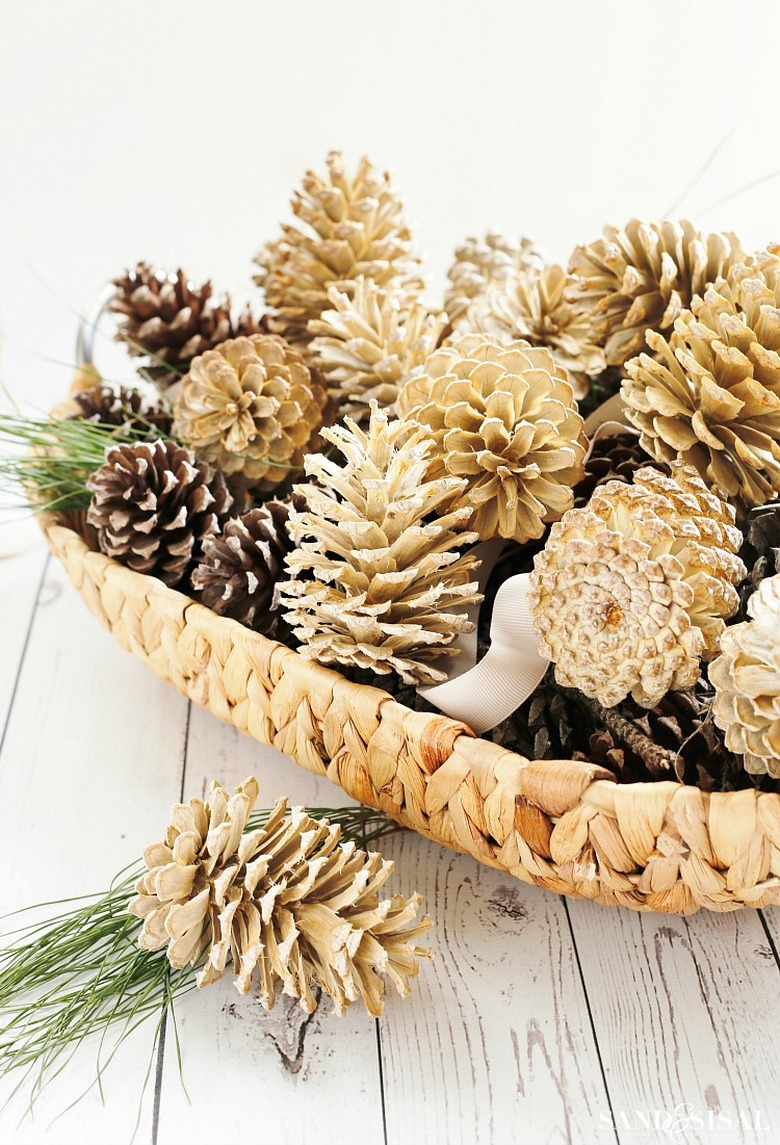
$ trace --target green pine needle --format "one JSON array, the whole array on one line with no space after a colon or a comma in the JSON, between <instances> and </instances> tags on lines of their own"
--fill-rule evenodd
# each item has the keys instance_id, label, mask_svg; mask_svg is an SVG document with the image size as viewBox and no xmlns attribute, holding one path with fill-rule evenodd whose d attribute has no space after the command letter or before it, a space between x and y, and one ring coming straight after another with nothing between
<instances>
[{"instance_id":1,"label":"green pine needle","mask_svg":"<svg viewBox=\"0 0 780 1145\"><path fill-rule=\"evenodd\" d=\"M175 1000L195 988L195 968L172 969L163 951L145 951L137 945L143 921L126 910L144 867L135 863L117 875L108 892L40 904L14 913L20 915L57 905L61 912L43 922L32 921L6 933L0 951L0 1077L19 1075L4 1105L30 1080L28 1113L48 1083L61 1073L84 1042L98 1035L95 1078L73 1104L97 1085L102 1097L102 1076L127 1037L139 1026L154 1019L150 1062L142 1087L145 1092L159 1040L168 1014L172 1015L177 1054L180 1058L174 1011ZM313 818L327 818L341 827L343 840L352 840L362 847L398 826L381 812L360 806L354 807L306 809ZM244 830L253 831L268 821L269 809L252 814Z\"/></svg>"},{"instance_id":2,"label":"green pine needle","mask_svg":"<svg viewBox=\"0 0 780 1145\"><path fill-rule=\"evenodd\" d=\"M86 487L87 478L103 464L107 450L113 445L138 441L148 437L150 426L142 424L135 428L102 424L80 419L35 418L12 414L0 414L0 447L6 446L0 454L0 492L15 500L25 500L35 512L59 512L84 509L89 505L90 495Z\"/></svg>"}]
</instances>

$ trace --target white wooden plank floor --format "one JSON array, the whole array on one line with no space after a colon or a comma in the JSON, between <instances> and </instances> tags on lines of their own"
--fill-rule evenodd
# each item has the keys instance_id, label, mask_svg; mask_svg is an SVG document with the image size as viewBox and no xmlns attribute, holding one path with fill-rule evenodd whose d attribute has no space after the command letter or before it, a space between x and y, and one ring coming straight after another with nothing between
<instances>
[{"instance_id":1,"label":"white wooden plank floor","mask_svg":"<svg viewBox=\"0 0 780 1145\"><path fill-rule=\"evenodd\" d=\"M354 1010L340 1021L324 1005L310 1018L287 1004L266 1015L254 999L240 999L228 981L186 998L177 1006L187 1096L182 1089L170 1034L160 1052L138 1115L152 1031L133 1036L105 1077L105 1104L94 1089L72 1110L61 1112L93 1080L95 1045L88 1046L40 1099L33 1118L23 1118L27 1093L18 1094L0 1116L0 1143L112 1144L170 1145L339 1143L343 1145L499 1145L570 1142L648 1145L671 1142L772 1144L780 1140L780 1022L779 915L746 912L691 917L644 916L559 899L411 836L399 836L382 847L397 863L395 886L407 892L420 889L437 924L432 939L439 956L423 967L411 1000L391 999L379 1023ZM348 802L343 793L190 705L121 650L87 613L59 566L38 547L0 560L0 803L2 807L0 911L31 902L101 888L163 830L170 803L201 790L213 775L230 784L258 772L265 803L286 792L293 801L318 805Z\"/></svg>"}]
</instances>

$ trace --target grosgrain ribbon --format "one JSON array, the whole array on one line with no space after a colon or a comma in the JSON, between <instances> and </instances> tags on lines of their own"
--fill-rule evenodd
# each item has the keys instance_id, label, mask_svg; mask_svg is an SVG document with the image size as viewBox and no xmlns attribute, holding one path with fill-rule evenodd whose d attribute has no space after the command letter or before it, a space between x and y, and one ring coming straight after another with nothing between
<instances>
[{"instance_id":1,"label":"grosgrain ribbon","mask_svg":"<svg viewBox=\"0 0 780 1145\"><path fill-rule=\"evenodd\" d=\"M490 628L490 645L483 659L477 663L479 603L464 610L474 625L473 632L459 636L452 646L459 649L460 655L453 660L444 660L436 666L448 672L448 679L440 684L418 688L418 693L444 713L467 724L480 735L508 718L537 688L550 664L538 652L538 640L527 599L530 583L530 574L518 574L507 579L496 594ZM603 437L634 431L625 418L625 409L620 393L605 402L585 420L584 429L589 439L588 457L595 442ZM497 538L477 546L474 552L480 557L479 590L483 591L505 544L504 540Z\"/></svg>"},{"instance_id":2,"label":"grosgrain ribbon","mask_svg":"<svg viewBox=\"0 0 780 1145\"><path fill-rule=\"evenodd\" d=\"M448 715L465 723L480 734L499 724L523 703L539 684L550 664L538 654L538 642L527 600L530 574L518 574L508 579L499 589L495 597L490 632L490 647L480 662L448 680L441 684L418 689L420 695Z\"/></svg>"}]
</instances>

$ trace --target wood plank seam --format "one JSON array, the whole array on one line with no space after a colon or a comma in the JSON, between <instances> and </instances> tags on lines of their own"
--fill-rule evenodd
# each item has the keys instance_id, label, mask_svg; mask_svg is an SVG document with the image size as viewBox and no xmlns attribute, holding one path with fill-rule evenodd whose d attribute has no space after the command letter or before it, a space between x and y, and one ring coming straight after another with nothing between
<instances>
[{"instance_id":1,"label":"wood plank seam","mask_svg":"<svg viewBox=\"0 0 780 1145\"><path fill-rule=\"evenodd\" d=\"M167 1011L161 1029L156 1058L155 1081L151 1137L151 1145L157 1145L160 1117L167 1031L170 1015ZM179 796L180 802L184 803L186 787L186 779L192 706L192 701L188 699L186 712L181 765L181 780Z\"/></svg>"},{"instance_id":2,"label":"wood plank seam","mask_svg":"<svg viewBox=\"0 0 780 1145\"><path fill-rule=\"evenodd\" d=\"M18 659L15 675L8 706L0 736L0 756L4 746L14 704L32 632L42 588L52 559L51 553L47 553L44 562L29 618L21 653Z\"/></svg>"},{"instance_id":3,"label":"wood plank seam","mask_svg":"<svg viewBox=\"0 0 780 1145\"><path fill-rule=\"evenodd\" d=\"M602 1080L610 1117L612 1123L616 1145L623 1145L618 1131L611 1095L600 1047L592 1009L579 952L574 926L572 920L568 902L564 896L563 900L564 910L570 934L575 962L580 981L596 1054L598 1065Z\"/></svg>"}]
</instances>

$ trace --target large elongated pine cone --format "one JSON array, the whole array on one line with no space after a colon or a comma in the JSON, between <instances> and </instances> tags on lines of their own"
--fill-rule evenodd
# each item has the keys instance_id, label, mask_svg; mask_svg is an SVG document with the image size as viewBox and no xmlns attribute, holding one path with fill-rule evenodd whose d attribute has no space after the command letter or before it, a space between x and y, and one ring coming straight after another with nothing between
<instances>
[{"instance_id":1,"label":"large elongated pine cone","mask_svg":"<svg viewBox=\"0 0 780 1145\"><path fill-rule=\"evenodd\" d=\"M139 262L136 267L113 281L115 289L109 308L120 317L117 340L124 342L132 355L148 359L143 369L163 389L177 382L186 374L192 359L228 339L263 332L264 321L255 317L248 306L238 315L234 314L229 294L214 295L211 280L199 285L192 283L181 269L172 274L155 268L144 262Z\"/></svg>"},{"instance_id":2,"label":"large elongated pine cone","mask_svg":"<svg viewBox=\"0 0 780 1145\"><path fill-rule=\"evenodd\" d=\"M108 450L104 464L88 479L87 486L92 495L87 515L87 523L96 529L100 548L105 554L136 571L157 577L170 586L176 585L185 575L204 537L216 532L233 503L223 477L206 464L198 461L190 451L169 440L117 445Z\"/></svg>"},{"instance_id":3,"label":"large elongated pine cone","mask_svg":"<svg viewBox=\"0 0 780 1145\"><path fill-rule=\"evenodd\" d=\"M403 206L386 172L379 171L364 155L353 174L348 172L340 152L333 151L327 157L327 171L324 176L308 171L290 206L300 225L283 225L281 236L265 246L255 260L261 269L254 279L264 290L267 305L271 308L268 327L294 345L306 345L313 335L307 325L330 307L328 291L332 285L350 293L360 275L382 286L391 285L417 293L423 288L419 273L420 258L413 250L411 233L404 217Z\"/></svg>"},{"instance_id":4,"label":"large elongated pine cone","mask_svg":"<svg viewBox=\"0 0 780 1145\"><path fill-rule=\"evenodd\" d=\"M695 471L675 463L671 478L650 467L638 470L630 486L616 480L596 489L586 507L572 509L552 529L544 550L535 558L529 597L542 654L556 664L556 680L565 687L573 687L610 708L630 694L639 704L652 709L669 690L691 688L699 677L701 657L714 657L726 620L736 612L740 601L735 586L745 575L745 567L737 555L742 539L731 506L710 492Z\"/></svg>"},{"instance_id":5,"label":"large elongated pine cone","mask_svg":"<svg viewBox=\"0 0 780 1145\"><path fill-rule=\"evenodd\" d=\"M583 426L565 370L557 364L549 350L520 341L504 344L481 334L469 334L436 351L404 387L396 405L400 417L426 425L436 441L432 472L466 480L466 491L461 501L476 507L470 526L485 540L499 535L522 543L542 536L547 523L557 520L573 503L573 487L584 475L585 440Z\"/></svg>"},{"instance_id":6,"label":"large elongated pine cone","mask_svg":"<svg viewBox=\"0 0 780 1145\"><path fill-rule=\"evenodd\" d=\"M279 991L299 999L302 1010L313 1013L318 1001L313 989L318 985L332 999L335 1013L343 1014L351 1001L362 1000L370 1015L379 1016L384 1009L385 975L403 997L412 991L408 980L418 975L420 959L431 955L415 941L432 925L428 916L418 917L420 895L380 900L377 893L391 875L394 863L340 841L340 827L311 817L300 807L288 812L286 799L279 800L262 826L249 830L249 818L258 797L258 781L250 777L231 794L215 781L206 804L199 799L173 806L171 822L162 841L149 846L143 854L147 867L128 910L144 920L138 944L145 950L165 950L170 964L178 969L206 960L196 979L201 988L220 979L231 962L238 991L247 995L255 982L263 1008L272 1009Z\"/></svg>"},{"instance_id":7,"label":"large elongated pine cone","mask_svg":"<svg viewBox=\"0 0 780 1145\"><path fill-rule=\"evenodd\" d=\"M629 362L622 390L629 419L640 430L642 446L660 461L679 459L695 467L707 482L722 489L743 516L748 509L774 499L780 492L780 246L737 265L679 316L667 341L656 333L647 337L655 356L643 354Z\"/></svg>"},{"instance_id":8,"label":"large elongated pine cone","mask_svg":"<svg viewBox=\"0 0 780 1145\"><path fill-rule=\"evenodd\" d=\"M569 270L578 281L572 298L589 313L593 323L595 339L604 346L608 365L623 366L628 359L644 350L646 331L669 332L677 318L693 299L745 257L739 238L732 234L706 234L699 231L689 221L652 223L631 219L624 229L606 225L600 239L575 249L570 259Z\"/></svg>"},{"instance_id":9,"label":"large elongated pine cone","mask_svg":"<svg viewBox=\"0 0 780 1145\"><path fill-rule=\"evenodd\" d=\"M215 463L225 474L239 473L248 484L271 490L302 466L303 454L321 427L326 393L299 354L276 335L256 335L229 341L195 359L179 390L174 406L174 428L177 436L201 458Z\"/></svg>"},{"instance_id":10,"label":"large elongated pine cone","mask_svg":"<svg viewBox=\"0 0 780 1145\"><path fill-rule=\"evenodd\" d=\"M462 609L479 599L475 577L480 561L465 550L478 538L467 530L473 510L466 504L449 511L442 507L464 493L465 480L445 475L432 480L428 475L434 443L426 429L391 420L375 406L365 431L351 419L322 432L343 456L343 462L318 454L306 456L306 473L316 481L297 490L306 497L308 509L290 514L290 530L297 546L285 557L291 576L278 586L287 621L302 642L301 654L326 663L340 663L384 674L394 671L409 683L433 683L446 677L434 661L453 652L451 645L457 635L475 628Z\"/></svg>"}]
</instances>

